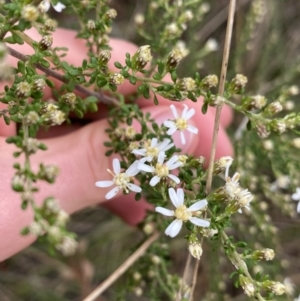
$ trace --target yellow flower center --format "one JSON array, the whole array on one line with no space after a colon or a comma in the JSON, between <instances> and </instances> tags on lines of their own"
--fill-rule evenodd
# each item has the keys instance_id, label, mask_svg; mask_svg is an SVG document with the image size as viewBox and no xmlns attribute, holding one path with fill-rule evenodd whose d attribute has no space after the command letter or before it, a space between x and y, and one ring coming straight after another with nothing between
<instances>
[{"instance_id":1,"label":"yellow flower center","mask_svg":"<svg viewBox=\"0 0 300 301\"><path fill-rule=\"evenodd\" d=\"M127 192L128 192L128 190L127 186L130 181L130 177L128 177L125 173L121 173L117 175L115 175L113 180L116 185L117 186L121 188Z\"/></svg>"},{"instance_id":2,"label":"yellow flower center","mask_svg":"<svg viewBox=\"0 0 300 301\"><path fill-rule=\"evenodd\" d=\"M169 172L169 170L167 166L159 163L157 163L155 169L156 174L160 177L164 177L168 176Z\"/></svg>"},{"instance_id":3,"label":"yellow flower center","mask_svg":"<svg viewBox=\"0 0 300 301\"><path fill-rule=\"evenodd\" d=\"M179 117L181 118L177 118L175 121L175 123L178 129L181 130L185 130L188 126L187 121L183 118Z\"/></svg>"},{"instance_id":4,"label":"yellow flower center","mask_svg":"<svg viewBox=\"0 0 300 301\"><path fill-rule=\"evenodd\" d=\"M159 149L156 147L147 147L146 150L146 156L155 157L157 157L159 152Z\"/></svg>"},{"instance_id":5,"label":"yellow flower center","mask_svg":"<svg viewBox=\"0 0 300 301\"><path fill-rule=\"evenodd\" d=\"M188 211L185 205L182 205L178 207L175 211L175 217L180 220L185 221L189 220L192 215L192 213Z\"/></svg>"}]
</instances>

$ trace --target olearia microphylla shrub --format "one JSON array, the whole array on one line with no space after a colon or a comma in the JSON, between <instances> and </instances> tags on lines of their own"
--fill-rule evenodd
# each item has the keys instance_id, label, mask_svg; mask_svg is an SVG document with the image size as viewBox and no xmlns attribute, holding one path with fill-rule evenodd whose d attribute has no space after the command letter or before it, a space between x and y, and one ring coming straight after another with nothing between
<instances>
[{"instance_id":1,"label":"olearia microphylla shrub","mask_svg":"<svg viewBox=\"0 0 300 301\"><path fill-rule=\"evenodd\" d=\"M12 189L19 194L21 209L34 211L33 222L23 229L22 235L34 235L46 243L51 254L74 255L78 246L75 234L68 230L67 223L70 217L60 206L55 196L47 196L39 207L35 198L40 182L54 184L59 173L59 166L41 163L37 171L32 169L32 157L38 152L47 151L47 146L36 138L39 129L71 123L73 114L80 118L97 111L99 102L108 105L109 113L107 133L109 140L104 142L111 164L106 177L97 181L95 185L106 192L107 202L117 196L130 194L137 201L143 198L154 207L140 224L145 240L157 231L162 233L128 272L127 282L120 292L120 300L126 300L128 294L146 297L151 300L191 300L192 286L173 271L169 245L175 237L185 242L186 248L195 261L199 261L210 247L209 255L213 267L219 264L221 272L223 263L220 258L227 258L233 267L222 272L252 300L286 300L286 287L278 275L271 273L273 281L259 264L265 261L271 268L275 253L271 246L276 249L278 245L276 238L266 241L264 237L276 236L276 229L267 213L268 207L274 205L288 215L295 215L295 203L289 201L298 201L297 212L300 211L300 184L298 154L300 146L299 130L300 114L293 110L294 104L290 98L299 94L298 86L284 86L277 95L270 98L256 93L247 93L248 78L240 72L229 75L222 96L215 91L220 79L214 74L196 72L183 77L177 69L184 66L183 60L192 54L181 38L201 22L210 9L210 5L202 0L190 1L149 1L144 12L136 14L134 20L143 43L134 54L126 53L123 63L113 62L118 71L113 71L107 66L112 57L108 38L118 11L109 7L109 0L44 1L0 1L0 78L10 78L11 83L1 91L0 102L7 106L0 113L6 124L17 123L18 131L16 135L7 138L6 142L14 145L17 149L11 156L23 159L14 164L15 174L12 180ZM246 121L236 125L236 159L226 156L214 161L212 189L207 192L208 171L205 166L205 158L182 152L181 147L186 144L186 133L196 135L207 129L195 127L191 122L196 110L189 107L187 100L199 103L199 109L205 115L210 107L228 106ZM62 47L53 47L53 35L58 23L47 14L53 9L58 12L73 13L78 19L78 37L86 43L88 57L76 66L69 64L64 58L69 49ZM158 95L170 100L170 117L159 124L147 112L143 112L135 102L140 97L159 106ZM249 11L249 29L243 40L251 37L249 30L258 24L265 12L264 7L254 0ZM197 51L199 61L222 48L212 36ZM136 85L137 92L129 101L116 91L124 82ZM32 54L25 55L12 48L14 44L31 46ZM8 66L6 58L10 55L19 60L15 68ZM34 41L27 32L34 27L41 37ZM52 89L53 99L45 100L45 87ZM221 288L219 297L208 293L204 300L217 300L222 294ZM222 275L219 271L209 278L213 284ZM181 145L176 145L172 139L174 134L180 136ZM50 76L62 83L58 89ZM257 241L254 237L259 231L263 234ZM149 28L148 21L155 19L155 24ZM229 171L233 163L236 172ZM287 146L292 150L287 153Z\"/></svg>"}]
</instances>

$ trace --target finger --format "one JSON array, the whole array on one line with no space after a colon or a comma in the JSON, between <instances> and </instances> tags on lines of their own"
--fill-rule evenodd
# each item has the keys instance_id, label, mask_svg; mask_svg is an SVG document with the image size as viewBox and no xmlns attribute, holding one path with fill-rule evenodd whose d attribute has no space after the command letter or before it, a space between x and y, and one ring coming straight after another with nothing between
<instances>
[{"instance_id":1,"label":"finger","mask_svg":"<svg viewBox=\"0 0 300 301\"><path fill-rule=\"evenodd\" d=\"M68 212L72 213L88 206L106 201L105 196L108 190L95 187L95 182L99 180L112 180L107 170L112 168L112 158L104 156L106 149L102 143L109 140L105 132L108 125L106 120L101 120L90 124L77 131L61 137L44 140L49 149L45 152L39 152L32 157L32 164L36 171L41 161L45 164L57 164L60 168L60 173L55 184L51 185L43 183L38 184L40 191L35 197L39 205L46 196L54 196L60 200L61 207ZM14 162L11 155L13 151L12 146L5 144L3 139L1 146L2 160L1 186L0 195L0 261L12 255L31 243L35 239L31 237L23 237L19 234L21 229L31 223L33 215L31 210L21 211L19 196L15 193L10 191L10 180L14 174L12 166ZM143 202L133 202L123 197L118 201L108 201L106 205L119 214L121 218L130 223L138 222L150 205ZM210 148L210 142L205 140L209 133L205 134L205 129L200 130L200 135L187 135L187 143L183 148L183 153L188 151L197 155L207 153L206 148ZM151 107L151 114L160 124L165 120L171 117L170 106ZM220 131L218 156L232 154L232 149L224 131ZM197 113L191 122L195 125L200 127L204 123L213 125L210 119L199 121ZM213 127L207 127L208 131Z\"/></svg>"},{"instance_id":2,"label":"finger","mask_svg":"<svg viewBox=\"0 0 300 301\"><path fill-rule=\"evenodd\" d=\"M68 63L77 67L81 66L83 60L88 58L87 54L88 50L85 44L85 41L76 37L77 33L75 31L59 28L53 33L53 41L52 48L59 47L67 47L69 50L63 60L68 62ZM128 51L132 56L136 51L138 47L132 43L123 40L114 38L116 39L111 39L109 43L112 49L111 54L111 58L108 63L108 67L111 72L118 72L119 70L114 66L114 62L117 61L124 65L126 59L125 55ZM24 43L23 45L16 44L8 46L25 55L30 55L34 53L34 51L28 44ZM119 92L125 95L131 94L137 89L126 80L124 84L118 87L118 92ZM34 40L38 41L42 38L36 30L37 29L32 28L25 33ZM9 57L9 62L11 66L16 67L18 60L10 55ZM45 91L45 99L49 99L52 95L51 91L48 87ZM48 77L55 82L56 87L60 87L62 83L56 79Z\"/></svg>"}]
</instances>

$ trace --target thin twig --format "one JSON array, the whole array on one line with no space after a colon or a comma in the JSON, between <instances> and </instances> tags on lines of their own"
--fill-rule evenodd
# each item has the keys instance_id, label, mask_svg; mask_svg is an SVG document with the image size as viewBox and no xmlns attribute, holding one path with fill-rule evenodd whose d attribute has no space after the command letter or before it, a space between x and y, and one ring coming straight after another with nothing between
<instances>
[{"instance_id":1,"label":"thin twig","mask_svg":"<svg viewBox=\"0 0 300 301\"><path fill-rule=\"evenodd\" d=\"M229 57L233 28L235 10L236 4L236 0L230 0L228 12L228 17L226 33L224 48L222 63L222 67L220 77L220 82L218 92L219 96L223 97L225 86L226 77ZM216 112L214 125L212 146L211 149L206 187L206 194L210 194L209 193L211 189L213 169L215 157L217 142L221 113L222 105L217 107ZM191 293L188 301L193 301L194 292L196 285L199 264L201 263L198 259L194 269L193 276Z\"/></svg>"},{"instance_id":2,"label":"thin twig","mask_svg":"<svg viewBox=\"0 0 300 301\"><path fill-rule=\"evenodd\" d=\"M118 105L119 103L117 99L104 95L103 93L97 92L92 91L80 85L76 84L74 88L74 89L83 94L96 97L100 103ZM68 83L68 80L64 78L64 76L53 70L46 68L40 64L38 63L34 63L33 65L38 69L42 71L49 76L50 76L64 83ZM10 55L24 62L28 61L30 59L25 55L24 55L17 51L9 47L7 47L9 51Z\"/></svg>"},{"instance_id":3,"label":"thin twig","mask_svg":"<svg viewBox=\"0 0 300 301\"><path fill-rule=\"evenodd\" d=\"M181 282L179 290L177 294L176 301L180 301L182 297L183 293L182 291L184 286L186 285L186 279L189 274L191 260L192 258L191 254L189 252L188 257L185 265L183 277Z\"/></svg>"},{"instance_id":4,"label":"thin twig","mask_svg":"<svg viewBox=\"0 0 300 301\"><path fill-rule=\"evenodd\" d=\"M226 77L229 57L231 40L232 39L232 35L234 19L236 0L230 0L227 25L225 41L223 56L221 73L220 77L220 81L218 93L219 96L223 97L225 86ZM216 150L217 140L220 122L221 112L222 107L221 105L217 107L216 111L214 127L212 145L208 170L208 174L206 186L206 193L208 194L211 189L213 169Z\"/></svg>"},{"instance_id":5,"label":"thin twig","mask_svg":"<svg viewBox=\"0 0 300 301\"><path fill-rule=\"evenodd\" d=\"M159 232L156 232L143 243L125 262L121 265L103 282L90 294L82 301L93 301L99 296L109 287L122 275L142 256L143 256L146 251L159 236Z\"/></svg>"}]
</instances>

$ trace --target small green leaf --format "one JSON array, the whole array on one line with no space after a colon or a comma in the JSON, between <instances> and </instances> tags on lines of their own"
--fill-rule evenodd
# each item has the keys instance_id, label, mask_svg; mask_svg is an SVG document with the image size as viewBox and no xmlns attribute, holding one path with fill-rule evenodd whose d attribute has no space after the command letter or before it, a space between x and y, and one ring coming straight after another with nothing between
<instances>
[{"instance_id":1,"label":"small green leaf","mask_svg":"<svg viewBox=\"0 0 300 301\"><path fill-rule=\"evenodd\" d=\"M188 98L192 100L193 102L197 102L197 98L195 96L192 92L188 92Z\"/></svg>"},{"instance_id":2,"label":"small green leaf","mask_svg":"<svg viewBox=\"0 0 300 301\"><path fill-rule=\"evenodd\" d=\"M143 96L147 99L149 99L150 95L149 92L149 88L147 85L143 93Z\"/></svg>"},{"instance_id":3,"label":"small green leaf","mask_svg":"<svg viewBox=\"0 0 300 301\"><path fill-rule=\"evenodd\" d=\"M53 81L50 80L46 78L45 80L47 85L51 88L54 88L55 86L53 82Z\"/></svg>"},{"instance_id":4,"label":"small green leaf","mask_svg":"<svg viewBox=\"0 0 300 301\"><path fill-rule=\"evenodd\" d=\"M122 63L116 62L115 61L114 65L116 68L121 69L124 67L120 64Z\"/></svg>"},{"instance_id":5,"label":"small green leaf","mask_svg":"<svg viewBox=\"0 0 300 301\"><path fill-rule=\"evenodd\" d=\"M162 77L159 73L155 73L153 76L153 79L157 80L161 80L162 78Z\"/></svg>"},{"instance_id":6,"label":"small green leaf","mask_svg":"<svg viewBox=\"0 0 300 301\"><path fill-rule=\"evenodd\" d=\"M134 76L130 76L129 79L130 83L134 85L136 84L137 80L138 79Z\"/></svg>"},{"instance_id":7,"label":"small green leaf","mask_svg":"<svg viewBox=\"0 0 300 301\"><path fill-rule=\"evenodd\" d=\"M10 124L10 118L8 116L4 115L3 118L4 116L4 120L7 126L8 125Z\"/></svg>"},{"instance_id":8,"label":"small green leaf","mask_svg":"<svg viewBox=\"0 0 300 301\"><path fill-rule=\"evenodd\" d=\"M177 76L176 72L174 71L171 73L171 77L174 83L175 83L178 77Z\"/></svg>"},{"instance_id":9,"label":"small green leaf","mask_svg":"<svg viewBox=\"0 0 300 301\"><path fill-rule=\"evenodd\" d=\"M208 105L208 103L204 102L206 103L203 103L201 110L204 115L207 113Z\"/></svg>"},{"instance_id":10,"label":"small green leaf","mask_svg":"<svg viewBox=\"0 0 300 301\"><path fill-rule=\"evenodd\" d=\"M76 115L80 118L83 118L84 116L83 112L80 110L75 108L74 111Z\"/></svg>"},{"instance_id":11,"label":"small green leaf","mask_svg":"<svg viewBox=\"0 0 300 301\"><path fill-rule=\"evenodd\" d=\"M154 95L154 104L157 105L159 104L158 100L156 95Z\"/></svg>"},{"instance_id":12,"label":"small green leaf","mask_svg":"<svg viewBox=\"0 0 300 301\"><path fill-rule=\"evenodd\" d=\"M135 200L138 201L140 200L142 196L141 193L137 193L135 196Z\"/></svg>"},{"instance_id":13,"label":"small green leaf","mask_svg":"<svg viewBox=\"0 0 300 301\"><path fill-rule=\"evenodd\" d=\"M252 123L250 119L247 123L246 127L248 131L250 131L252 127Z\"/></svg>"},{"instance_id":14,"label":"small green leaf","mask_svg":"<svg viewBox=\"0 0 300 301\"><path fill-rule=\"evenodd\" d=\"M40 63L43 67L48 68L50 67L50 63L46 60L42 59L41 61L40 59Z\"/></svg>"}]
</instances>

